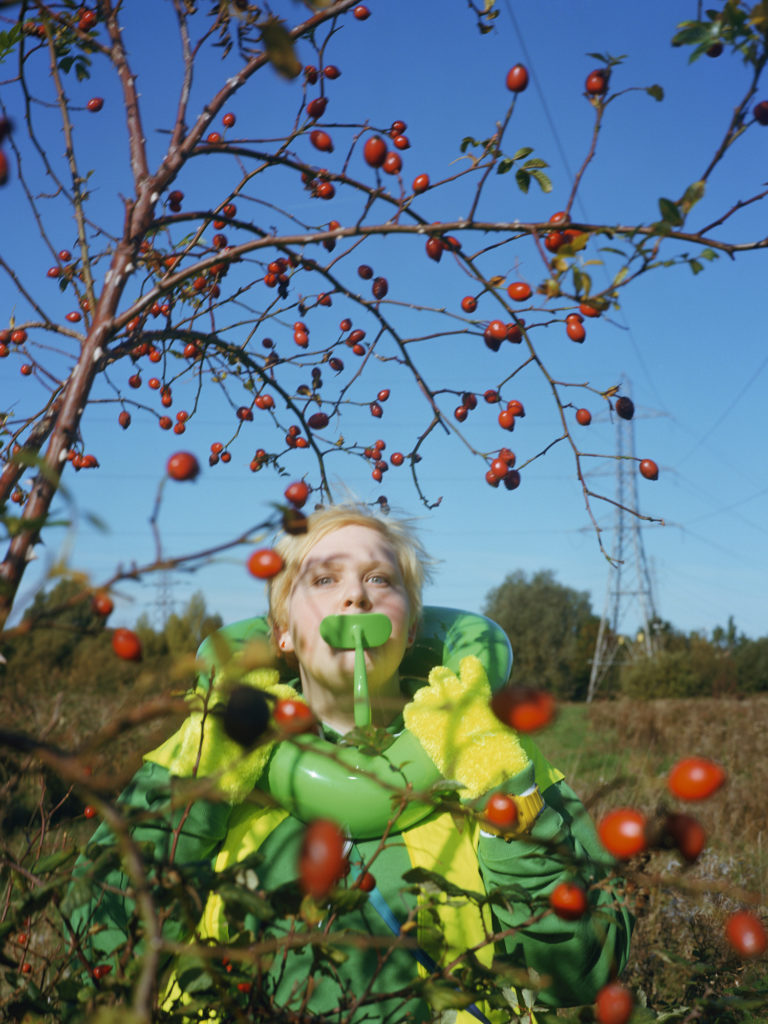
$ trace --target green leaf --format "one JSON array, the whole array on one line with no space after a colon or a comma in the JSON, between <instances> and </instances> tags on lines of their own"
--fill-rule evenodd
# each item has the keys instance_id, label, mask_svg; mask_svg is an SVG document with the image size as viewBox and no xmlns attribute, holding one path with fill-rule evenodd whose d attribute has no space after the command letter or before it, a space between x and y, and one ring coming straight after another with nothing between
<instances>
[{"instance_id":1,"label":"green leaf","mask_svg":"<svg viewBox=\"0 0 768 1024\"><path fill-rule=\"evenodd\" d=\"M443 980L437 981L426 981L423 986L424 997L433 1010L440 1012L447 1009L468 1007L475 999L470 993L465 992L448 982Z\"/></svg>"},{"instance_id":2,"label":"green leaf","mask_svg":"<svg viewBox=\"0 0 768 1024\"><path fill-rule=\"evenodd\" d=\"M659 84L655 84L651 86L646 88L646 92L651 96L658 102L661 102L664 98L664 90Z\"/></svg>"},{"instance_id":3,"label":"green leaf","mask_svg":"<svg viewBox=\"0 0 768 1024\"><path fill-rule=\"evenodd\" d=\"M285 24L278 18L274 16L268 18L260 26L262 41L265 47L267 58L278 73L287 78L296 78L301 72L303 65L296 55L292 37Z\"/></svg>"},{"instance_id":4,"label":"green leaf","mask_svg":"<svg viewBox=\"0 0 768 1024\"><path fill-rule=\"evenodd\" d=\"M480 144L477 140L472 137L468 136L463 139L460 148L461 153L465 153L470 146L476 146Z\"/></svg>"},{"instance_id":5,"label":"green leaf","mask_svg":"<svg viewBox=\"0 0 768 1024\"><path fill-rule=\"evenodd\" d=\"M507 173L512 169L514 161L510 158L506 157L499 161L496 170L497 174L503 174Z\"/></svg>"},{"instance_id":6,"label":"green leaf","mask_svg":"<svg viewBox=\"0 0 768 1024\"><path fill-rule=\"evenodd\" d=\"M681 226L683 223L683 218L677 205L672 201L663 197L658 200L659 208L664 222L671 226Z\"/></svg>"},{"instance_id":7,"label":"green leaf","mask_svg":"<svg viewBox=\"0 0 768 1024\"><path fill-rule=\"evenodd\" d=\"M536 169L531 172L533 176L541 188L544 193L548 193L552 191L553 186L550 178L543 171Z\"/></svg>"},{"instance_id":8,"label":"green leaf","mask_svg":"<svg viewBox=\"0 0 768 1024\"><path fill-rule=\"evenodd\" d=\"M529 155L533 152L533 147L523 147L518 149L514 155L513 160L517 161L523 159Z\"/></svg>"},{"instance_id":9,"label":"green leaf","mask_svg":"<svg viewBox=\"0 0 768 1024\"><path fill-rule=\"evenodd\" d=\"M534 158L529 160L523 165L524 169L529 170L548 167L549 166L547 162L539 158Z\"/></svg>"},{"instance_id":10,"label":"green leaf","mask_svg":"<svg viewBox=\"0 0 768 1024\"><path fill-rule=\"evenodd\" d=\"M22 35L22 24L19 22L6 32L0 32L0 63L2 63L9 54L14 50Z\"/></svg>"},{"instance_id":11,"label":"green leaf","mask_svg":"<svg viewBox=\"0 0 768 1024\"><path fill-rule=\"evenodd\" d=\"M679 46L697 44L710 40L710 27L703 23L699 22L682 22L679 27L681 30L673 36L671 42L672 46Z\"/></svg>"},{"instance_id":12,"label":"green leaf","mask_svg":"<svg viewBox=\"0 0 768 1024\"><path fill-rule=\"evenodd\" d=\"M628 273L628 268L623 266L615 276L612 283L613 287L617 286L627 277Z\"/></svg>"},{"instance_id":13,"label":"green leaf","mask_svg":"<svg viewBox=\"0 0 768 1024\"><path fill-rule=\"evenodd\" d=\"M63 849L50 854L40 859L35 865L35 869L36 873L41 874L49 872L54 870L75 856L76 851L72 849Z\"/></svg>"},{"instance_id":14,"label":"green leaf","mask_svg":"<svg viewBox=\"0 0 768 1024\"><path fill-rule=\"evenodd\" d=\"M524 169L518 169L516 172L516 181L518 186L522 192L527 194L530 186L530 175Z\"/></svg>"},{"instance_id":15,"label":"green leaf","mask_svg":"<svg viewBox=\"0 0 768 1024\"><path fill-rule=\"evenodd\" d=\"M580 270L576 267L574 267L572 273L574 283L574 287L577 295L588 295L591 289L591 279L589 275Z\"/></svg>"},{"instance_id":16,"label":"green leaf","mask_svg":"<svg viewBox=\"0 0 768 1024\"><path fill-rule=\"evenodd\" d=\"M703 264L699 261L695 259L691 259L689 262L689 265L692 271L695 275L699 273L704 270Z\"/></svg>"},{"instance_id":17,"label":"green leaf","mask_svg":"<svg viewBox=\"0 0 768 1024\"><path fill-rule=\"evenodd\" d=\"M708 248L700 252L700 257L711 261L719 258L719 253L718 253Z\"/></svg>"}]
</instances>

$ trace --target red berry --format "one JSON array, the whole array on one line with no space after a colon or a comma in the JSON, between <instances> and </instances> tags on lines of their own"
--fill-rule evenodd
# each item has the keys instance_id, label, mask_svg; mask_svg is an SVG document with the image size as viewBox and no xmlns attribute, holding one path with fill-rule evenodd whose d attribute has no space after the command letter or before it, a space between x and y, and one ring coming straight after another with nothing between
<instances>
[{"instance_id":1,"label":"red berry","mask_svg":"<svg viewBox=\"0 0 768 1024\"><path fill-rule=\"evenodd\" d=\"M284 492L285 498L296 508L301 508L306 502L310 493L310 487L303 481L296 481L288 486Z\"/></svg>"},{"instance_id":2,"label":"red berry","mask_svg":"<svg viewBox=\"0 0 768 1024\"><path fill-rule=\"evenodd\" d=\"M524 301L531 297L532 291L530 285L525 282L513 282L508 286L507 291L511 299L515 301Z\"/></svg>"},{"instance_id":3,"label":"red berry","mask_svg":"<svg viewBox=\"0 0 768 1024\"><path fill-rule=\"evenodd\" d=\"M131 421L130 413L124 410L119 413L118 420L119 424L123 429L127 429L130 425Z\"/></svg>"},{"instance_id":4,"label":"red berry","mask_svg":"<svg viewBox=\"0 0 768 1024\"><path fill-rule=\"evenodd\" d=\"M328 101L327 97L323 96L316 97L307 104L306 111L309 117L316 120L324 114Z\"/></svg>"},{"instance_id":5,"label":"red berry","mask_svg":"<svg viewBox=\"0 0 768 1024\"><path fill-rule=\"evenodd\" d=\"M93 97L88 101L87 105L87 109L92 112L99 112L103 108L104 102L103 98L99 97Z\"/></svg>"},{"instance_id":6,"label":"red berry","mask_svg":"<svg viewBox=\"0 0 768 1024\"><path fill-rule=\"evenodd\" d=\"M692 756L679 760L670 770L667 780L668 789L676 796L682 799L692 801L706 799L719 789L724 783L726 779L726 773L720 765L708 758Z\"/></svg>"},{"instance_id":7,"label":"red berry","mask_svg":"<svg viewBox=\"0 0 768 1024\"><path fill-rule=\"evenodd\" d=\"M506 84L508 89L516 93L522 92L527 88L529 81L529 75L525 66L521 64L515 64L508 72L506 78Z\"/></svg>"},{"instance_id":8,"label":"red berry","mask_svg":"<svg viewBox=\"0 0 768 1024\"><path fill-rule=\"evenodd\" d=\"M520 732L533 732L545 727L553 720L556 708L554 699L551 694L529 687L508 685L497 691L492 698L490 705L493 712L501 722ZM518 471L510 470L512 474Z\"/></svg>"},{"instance_id":9,"label":"red berry","mask_svg":"<svg viewBox=\"0 0 768 1024\"><path fill-rule=\"evenodd\" d=\"M372 286L372 295L378 300L384 299L388 292L388 283L386 278L381 276L374 279Z\"/></svg>"},{"instance_id":10,"label":"red berry","mask_svg":"<svg viewBox=\"0 0 768 1024\"><path fill-rule=\"evenodd\" d=\"M768 100L761 101L754 107L753 112L756 121L763 126L768 125Z\"/></svg>"},{"instance_id":11,"label":"red berry","mask_svg":"<svg viewBox=\"0 0 768 1024\"><path fill-rule=\"evenodd\" d=\"M373 276L373 270L370 266L366 265L359 265L357 272L359 277L365 280L370 280Z\"/></svg>"},{"instance_id":12,"label":"red berry","mask_svg":"<svg viewBox=\"0 0 768 1024\"><path fill-rule=\"evenodd\" d=\"M746 910L741 910L734 913L728 918L725 929L727 940L737 953L744 957L755 957L761 955L766 949L768 945L768 937L765 927L756 915Z\"/></svg>"},{"instance_id":13,"label":"red berry","mask_svg":"<svg viewBox=\"0 0 768 1024\"><path fill-rule=\"evenodd\" d=\"M344 835L336 824L324 819L318 819L308 824L303 838L299 858L299 878L302 889L316 899L322 899L345 873L346 864Z\"/></svg>"},{"instance_id":14,"label":"red berry","mask_svg":"<svg viewBox=\"0 0 768 1024\"><path fill-rule=\"evenodd\" d=\"M308 425L311 429L318 430L325 428L329 422L329 418L325 412L316 412L309 417L307 421Z\"/></svg>"},{"instance_id":15,"label":"red berry","mask_svg":"<svg viewBox=\"0 0 768 1024\"><path fill-rule=\"evenodd\" d=\"M581 408L576 411L576 419L579 424L583 426L591 424L592 418L590 411L585 408Z\"/></svg>"},{"instance_id":16,"label":"red berry","mask_svg":"<svg viewBox=\"0 0 768 1024\"><path fill-rule=\"evenodd\" d=\"M414 178L412 185L414 193L419 194L424 192L430 187L430 180L427 174L423 173Z\"/></svg>"},{"instance_id":17,"label":"red berry","mask_svg":"<svg viewBox=\"0 0 768 1024\"><path fill-rule=\"evenodd\" d=\"M486 819L495 826L503 830L513 828L517 821L518 815L517 805L510 795L499 793L494 793L488 799L483 812Z\"/></svg>"},{"instance_id":18,"label":"red berry","mask_svg":"<svg viewBox=\"0 0 768 1024\"><path fill-rule=\"evenodd\" d=\"M658 466L655 461L648 459L642 459L639 465L639 470L642 476L647 479L652 480L658 479L659 471Z\"/></svg>"},{"instance_id":19,"label":"red berry","mask_svg":"<svg viewBox=\"0 0 768 1024\"><path fill-rule=\"evenodd\" d=\"M199 463L195 455L189 452L182 451L172 454L168 460L166 468L168 476L175 480L180 481L193 480L199 475L200 469Z\"/></svg>"},{"instance_id":20,"label":"red berry","mask_svg":"<svg viewBox=\"0 0 768 1024\"><path fill-rule=\"evenodd\" d=\"M600 316L600 310L588 303L582 303L579 307L580 313L584 316L592 318Z\"/></svg>"},{"instance_id":21,"label":"red berry","mask_svg":"<svg viewBox=\"0 0 768 1024\"><path fill-rule=\"evenodd\" d=\"M586 91L589 95L596 96L603 95L607 90L608 86L609 72L604 69L595 69L587 77L585 84Z\"/></svg>"},{"instance_id":22,"label":"red berry","mask_svg":"<svg viewBox=\"0 0 768 1024\"><path fill-rule=\"evenodd\" d=\"M281 731L291 735L295 735L314 730L316 723L314 714L305 702L297 699L288 698L276 701L274 712L274 721Z\"/></svg>"},{"instance_id":23,"label":"red berry","mask_svg":"<svg viewBox=\"0 0 768 1024\"><path fill-rule=\"evenodd\" d=\"M566 331L568 336L572 341L580 343L583 342L586 336L586 331L582 323L576 320L572 320L566 324Z\"/></svg>"},{"instance_id":24,"label":"red berry","mask_svg":"<svg viewBox=\"0 0 768 1024\"><path fill-rule=\"evenodd\" d=\"M234 113L228 112L223 115L222 120L222 124L226 127L233 127L236 122L236 118Z\"/></svg>"},{"instance_id":25,"label":"red berry","mask_svg":"<svg viewBox=\"0 0 768 1024\"><path fill-rule=\"evenodd\" d=\"M477 307L477 301L473 296L467 295L461 301L461 307L464 312L470 314L476 311Z\"/></svg>"},{"instance_id":26,"label":"red berry","mask_svg":"<svg viewBox=\"0 0 768 1024\"><path fill-rule=\"evenodd\" d=\"M669 813L666 818L664 824L664 833L688 862L694 863L706 845L706 833L702 825L695 817L682 813Z\"/></svg>"},{"instance_id":27,"label":"red berry","mask_svg":"<svg viewBox=\"0 0 768 1024\"><path fill-rule=\"evenodd\" d=\"M86 805L83 812L84 816L88 819L93 818L97 813L96 808L91 805Z\"/></svg>"},{"instance_id":28,"label":"red berry","mask_svg":"<svg viewBox=\"0 0 768 1024\"><path fill-rule=\"evenodd\" d=\"M363 153L365 161L371 166L376 168L381 167L384 162L387 155L387 147L384 139L379 136L375 135L368 138L364 144Z\"/></svg>"},{"instance_id":29,"label":"red berry","mask_svg":"<svg viewBox=\"0 0 768 1024\"><path fill-rule=\"evenodd\" d=\"M628 859L645 849L647 844L645 832L646 826L646 818L642 813L633 808L624 808L614 810L605 815L598 825L598 834L606 850L618 859Z\"/></svg>"},{"instance_id":30,"label":"red berry","mask_svg":"<svg viewBox=\"0 0 768 1024\"><path fill-rule=\"evenodd\" d=\"M93 595L91 605L94 612L98 615L105 618L110 615L114 608L114 604L110 595L105 591L99 591Z\"/></svg>"},{"instance_id":31,"label":"red berry","mask_svg":"<svg viewBox=\"0 0 768 1024\"><path fill-rule=\"evenodd\" d=\"M333 65L328 65L323 68L323 76L328 79L335 80L339 78L341 74L340 70L337 66Z\"/></svg>"},{"instance_id":32,"label":"red berry","mask_svg":"<svg viewBox=\"0 0 768 1024\"><path fill-rule=\"evenodd\" d=\"M503 429L511 431L514 429L515 418L513 413L508 408L500 412L498 416L498 423Z\"/></svg>"},{"instance_id":33,"label":"red berry","mask_svg":"<svg viewBox=\"0 0 768 1024\"><path fill-rule=\"evenodd\" d=\"M366 871L360 875L355 883L356 887L365 892L371 892L376 886L376 881L374 876L370 872Z\"/></svg>"},{"instance_id":34,"label":"red berry","mask_svg":"<svg viewBox=\"0 0 768 1024\"><path fill-rule=\"evenodd\" d=\"M557 916L565 920L578 920L586 913L588 906L587 894L582 886L573 882L562 882L557 885L550 895L549 899L550 905Z\"/></svg>"},{"instance_id":35,"label":"red berry","mask_svg":"<svg viewBox=\"0 0 768 1024\"><path fill-rule=\"evenodd\" d=\"M333 152L333 145L331 137L327 132L320 130L313 130L310 134L310 140L313 146L317 149L324 152Z\"/></svg>"},{"instance_id":36,"label":"red berry","mask_svg":"<svg viewBox=\"0 0 768 1024\"><path fill-rule=\"evenodd\" d=\"M361 4L356 6L353 10L353 14L356 19L362 21L367 20L370 15L370 12L366 5Z\"/></svg>"},{"instance_id":37,"label":"red berry","mask_svg":"<svg viewBox=\"0 0 768 1024\"><path fill-rule=\"evenodd\" d=\"M393 175L398 174L402 168L402 160L398 153L394 151L388 151L382 164L382 170L386 173Z\"/></svg>"},{"instance_id":38,"label":"red berry","mask_svg":"<svg viewBox=\"0 0 768 1024\"><path fill-rule=\"evenodd\" d=\"M626 1024L632 1014L634 1000L630 991L620 983L615 981L607 984L598 992L595 1003L595 1017L598 1024Z\"/></svg>"},{"instance_id":39,"label":"red berry","mask_svg":"<svg viewBox=\"0 0 768 1024\"><path fill-rule=\"evenodd\" d=\"M390 460L391 464L395 466L399 466L403 464L404 460L404 456L403 453L397 451L392 453Z\"/></svg>"},{"instance_id":40,"label":"red berry","mask_svg":"<svg viewBox=\"0 0 768 1024\"><path fill-rule=\"evenodd\" d=\"M510 400L507 404L507 408L515 417L524 418L525 416L525 412L523 404L518 400Z\"/></svg>"},{"instance_id":41,"label":"red berry","mask_svg":"<svg viewBox=\"0 0 768 1024\"><path fill-rule=\"evenodd\" d=\"M491 338L502 342L506 337L507 333L507 328L505 323L499 320L493 320L488 325L486 329L486 334Z\"/></svg>"},{"instance_id":42,"label":"red berry","mask_svg":"<svg viewBox=\"0 0 768 1024\"><path fill-rule=\"evenodd\" d=\"M274 576L281 571L283 564L281 556L275 551L269 548L260 549L252 553L248 560L247 566L250 573L254 576L260 579L268 579Z\"/></svg>"},{"instance_id":43,"label":"red berry","mask_svg":"<svg viewBox=\"0 0 768 1024\"><path fill-rule=\"evenodd\" d=\"M425 246L428 257L437 262L441 261L444 247L442 240L436 237L430 237L427 241Z\"/></svg>"},{"instance_id":44,"label":"red berry","mask_svg":"<svg viewBox=\"0 0 768 1024\"><path fill-rule=\"evenodd\" d=\"M114 630L111 640L113 650L115 654L123 660L134 661L140 661L142 657L142 649L140 640L136 633L129 629L125 628L119 628Z\"/></svg>"}]
</instances>

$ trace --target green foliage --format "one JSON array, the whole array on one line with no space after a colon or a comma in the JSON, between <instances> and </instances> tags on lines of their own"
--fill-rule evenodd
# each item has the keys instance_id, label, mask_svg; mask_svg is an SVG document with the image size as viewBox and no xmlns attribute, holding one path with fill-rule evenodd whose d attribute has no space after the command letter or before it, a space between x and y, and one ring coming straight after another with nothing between
<instances>
[{"instance_id":1,"label":"green foliage","mask_svg":"<svg viewBox=\"0 0 768 1024\"><path fill-rule=\"evenodd\" d=\"M594 647L599 619L592 611L588 593L574 590L557 582L550 570L536 572L529 580L521 570L508 575L502 584L487 594L483 612L500 624L507 634L513 647L514 659L512 680L517 684L541 687L564 699L579 699L585 696L589 679L588 657Z\"/></svg>"}]
</instances>

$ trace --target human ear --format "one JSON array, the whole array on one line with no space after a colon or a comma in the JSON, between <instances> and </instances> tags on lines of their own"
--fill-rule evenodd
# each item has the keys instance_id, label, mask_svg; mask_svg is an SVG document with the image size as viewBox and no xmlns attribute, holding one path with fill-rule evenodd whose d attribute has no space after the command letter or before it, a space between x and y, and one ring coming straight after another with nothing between
<instances>
[{"instance_id":1,"label":"human ear","mask_svg":"<svg viewBox=\"0 0 768 1024\"><path fill-rule=\"evenodd\" d=\"M274 631L275 641L282 655L295 652L295 648L291 634L289 629L276 626Z\"/></svg>"}]
</instances>

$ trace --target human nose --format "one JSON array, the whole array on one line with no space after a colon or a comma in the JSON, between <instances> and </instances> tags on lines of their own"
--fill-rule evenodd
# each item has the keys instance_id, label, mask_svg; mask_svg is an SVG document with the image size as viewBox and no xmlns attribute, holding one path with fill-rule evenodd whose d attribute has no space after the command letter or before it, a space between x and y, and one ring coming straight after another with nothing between
<instances>
[{"instance_id":1,"label":"human nose","mask_svg":"<svg viewBox=\"0 0 768 1024\"><path fill-rule=\"evenodd\" d=\"M358 608L362 610L368 610L373 606L363 580L357 579L351 579L348 583L345 589L343 601L344 607L346 609Z\"/></svg>"}]
</instances>

